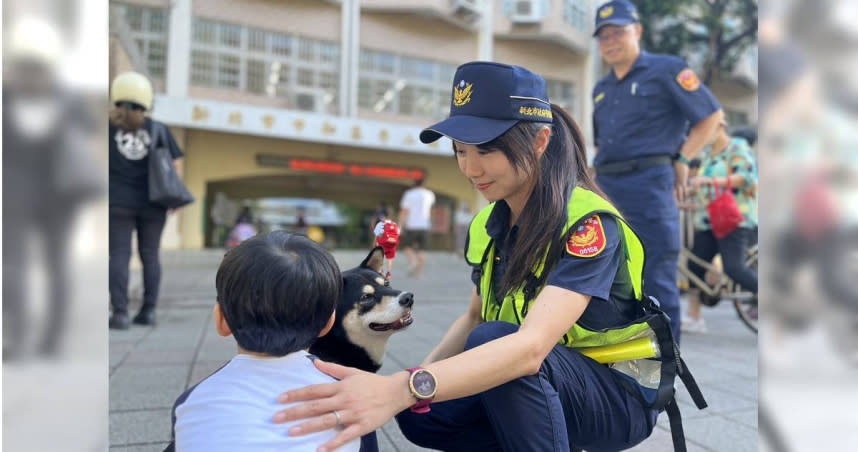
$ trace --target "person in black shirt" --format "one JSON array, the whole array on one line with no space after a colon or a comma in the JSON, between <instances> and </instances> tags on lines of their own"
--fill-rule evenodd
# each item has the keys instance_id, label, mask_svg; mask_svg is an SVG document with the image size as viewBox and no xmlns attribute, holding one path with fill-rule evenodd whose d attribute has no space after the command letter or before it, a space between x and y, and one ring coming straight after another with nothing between
<instances>
[{"instance_id":1,"label":"person in black shirt","mask_svg":"<svg viewBox=\"0 0 858 452\"><path fill-rule=\"evenodd\" d=\"M155 325L155 310L161 278L161 268L159 258L160 239L166 220L167 208L149 201L148 178L148 153L159 145L168 147L175 161L183 155L169 130L165 133L168 143L153 143L153 127L156 122L145 115L152 107L152 88L150 82L139 73L127 72L116 76L111 87L111 100L114 106L110 111L109 130L109 281L111 303L113 311L109 324L112 329L125 329L129 328L128 303L128 286L132 231L136 229L139 255L143 265L143 280L144 290L142 307L133 320L136 324Z\"/></svg>"}]
</instances>

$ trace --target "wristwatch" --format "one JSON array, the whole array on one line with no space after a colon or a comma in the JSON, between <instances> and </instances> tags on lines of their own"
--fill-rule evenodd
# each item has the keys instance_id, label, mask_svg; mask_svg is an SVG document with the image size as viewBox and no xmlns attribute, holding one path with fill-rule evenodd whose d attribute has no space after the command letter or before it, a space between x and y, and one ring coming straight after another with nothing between
<instances>
[{"instance_id":1,"label":"wristwatch","mask_svg":"<svg viewBox=\"0 0 858 452\"><path fill-rule=\"evenodd\" d=\"M429 406L435 397L436 391L436 378L430 371L421 367L416 367L407 369L410 374L408 382L410 393L418 400L410 409L413 413L424 414L431 411Z\"/></svg>"},{"instance_id":2,"label":"wristwatch","mask_svg":"<svg viewBox=\"0 0 858 452\"><path fill-rule=\"evenodd\" d=\"M674 160L678 161L686 165L686 166L690 166L691 162L685 156L680 153L678 153L674 155Z\"/></svg>"}]
</instances>

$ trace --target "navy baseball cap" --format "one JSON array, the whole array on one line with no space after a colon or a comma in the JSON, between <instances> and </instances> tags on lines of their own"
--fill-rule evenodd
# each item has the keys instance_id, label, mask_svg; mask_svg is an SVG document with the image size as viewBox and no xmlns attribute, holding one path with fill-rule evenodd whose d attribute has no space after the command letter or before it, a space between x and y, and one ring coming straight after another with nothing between
<instances>
[{"instance_id":1,"label":"navy baseball cap","mask_svg":"<svg viewBox=\"0 0 858 452\"><path fill-rule=\"evenodd\" d=\"M631 2L624 0L616 0L605 3L597 9L595 19L595 28L593 36L596 36L601 27L605 25L614 25L621 26L640 21L636 7Z\"/></svg>"},{"instance_id":2,"label":"navy baseball cap","mask_svg":"<svg viewBox=\"0 0 858 452\"><path fill-rule=\"evenodd\" d=\"M551 105L547 93L546 81L541 77L522 67L491 62L476 61L463 64L457 68L453 81L450 117L423 130L419 138L424 143L430 143L444 136L461 143L477 145L488 142L500 136L520 121L552 123Z\"/></svg>"}]
</instances>

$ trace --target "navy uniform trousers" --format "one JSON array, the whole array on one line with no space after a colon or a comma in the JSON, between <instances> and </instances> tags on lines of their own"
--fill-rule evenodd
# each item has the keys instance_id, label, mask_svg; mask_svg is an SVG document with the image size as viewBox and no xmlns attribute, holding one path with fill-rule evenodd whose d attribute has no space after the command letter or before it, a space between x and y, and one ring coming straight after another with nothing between
<instances>
[{"instance_id":1,"label":"navy uniform trousers","mask_svg":"<svg viewBox=\"0 0 858 452\"><path fill-rule=\"evenodd\" d=\"M673 336L678 343L680 336L680 321L679 290L677 284L678 261L680 246L679 213L673 194L675 175L672 165L660 165L641 170L618 174L597 175L597 184L608 196L640 238L644 246L646 255L644 273L644 291L658 300L662 309L670 319Z\"/></svg>"},{"instance_id":2,"label":"navy uniform trousers","mask_svg":"<svg viewBox=\"0 0 858 452\"><path fill-rule=\"evenodd\" d=\"M645 407L621 385L613 371L565 346L556 345L546 358L537 374L523 377L476 395L432 404L429 414L417 414L406 410L395 416L400 428L407 439L419 446L446 451L472 452L477 451L544 451L567 452L573 447L594 451L614 451L629 448L651 435L658 413ZM518 325L497 321L480 324L468 337L465 349L470 349L518 330Z\"/></svg>"}]
</instances>

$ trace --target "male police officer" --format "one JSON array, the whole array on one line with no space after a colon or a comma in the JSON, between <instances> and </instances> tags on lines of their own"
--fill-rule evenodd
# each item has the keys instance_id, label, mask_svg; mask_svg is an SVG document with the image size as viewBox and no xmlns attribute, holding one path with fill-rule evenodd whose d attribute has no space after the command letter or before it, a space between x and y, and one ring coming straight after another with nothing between
<instances>
[{"instance_id":1,"label":"male police officer","mask_svg":"<svg viewBox=\"0 0 858 452\"><path fill-rule=\"evenodd\" d=\"M641 50L639 41L642 31L635 6L626 0L607 2L597 9L595 21L595 31L601 56L612 69L593 89L594 114L593 121L597 152L594 162L597 174L597 182L630 222L642 239L647 252L647 260L644 276L646 292L659 300L663 309L670 317L674 336L679 339L679 296L676 282L679 246L679 215L676 201L684 200L689 163L699 152L718 124L720 116L719 105L712 95L682 59L672 56L651 54ZM685 133L690 122L692 126L686 139Z\"/></svg>"}]
</instances>

